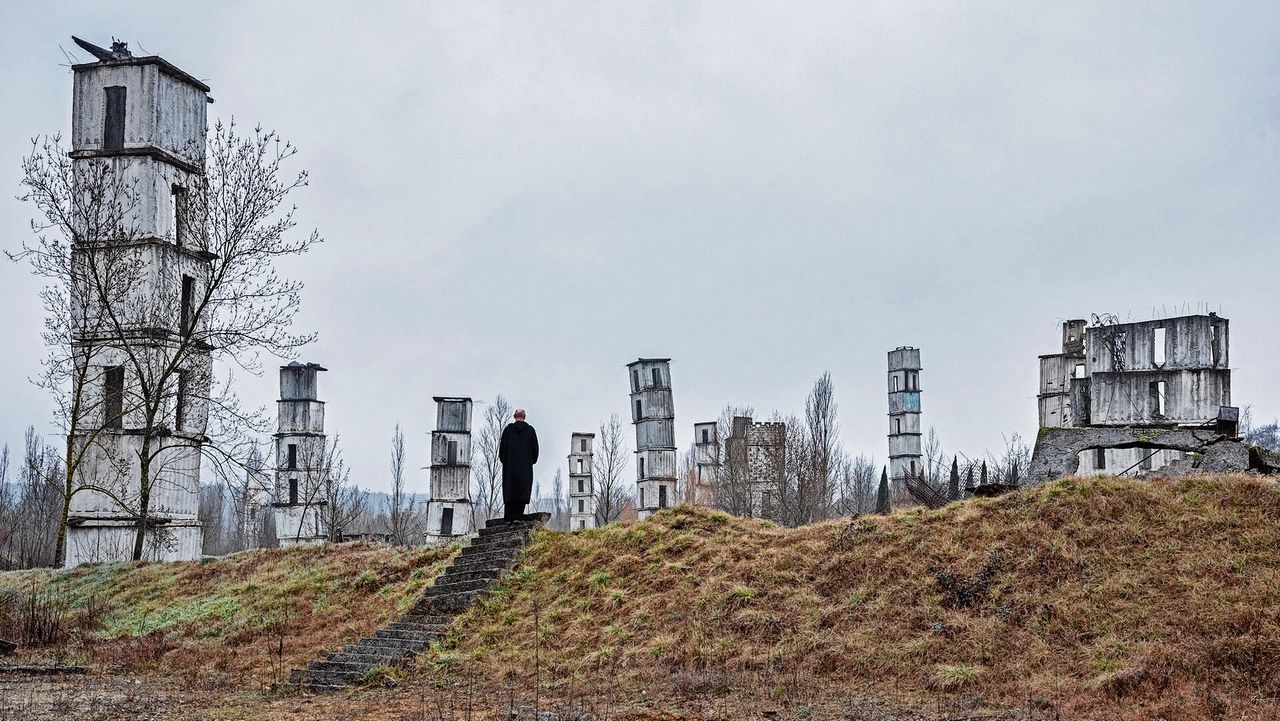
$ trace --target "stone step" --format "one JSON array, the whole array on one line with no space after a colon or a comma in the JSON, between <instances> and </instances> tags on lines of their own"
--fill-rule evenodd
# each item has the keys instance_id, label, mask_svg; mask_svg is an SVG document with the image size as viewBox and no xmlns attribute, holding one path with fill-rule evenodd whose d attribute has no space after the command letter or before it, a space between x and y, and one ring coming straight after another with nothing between
<instances>
[{"instance_id":1,"label":"stone step","mask_svg":"<svg viewBox=\"0 0 1280 721\"><path fill-rule=\"evenodd\" d=\"M393 622L382 628L386 630L426 633L443 635L449 628L449 624L424 624L400 622Z\"/></svg>"},{"instance_id":2,"label":"stone step","mask_svg":"<svg viewBox=\"0 0 1280 721\"><path fill-rule=\"evenodd\" d=\"M478 532L478 536L484 536L488 534L499 533L507 530L516 529L530 529L535 528L538 524L531 520L519 520L512 523L507 523L499 518L497 519L488 519L485 524Z\"/></svg>"},{"instance_id":3,"label":"stone step","mask_svg":"<svg viewBox=\"0 0 1280 721\"><path fill-rule=\"evenodd\" d=\"M309 662L306 668L308 674L318 671L325 672L348 672L358 674L362 676L371 669L382 664L359 661L336 661L325 660Z\"/></svg>"},{"instance_id":4,"label":"stone step","mask_svg":"<svg viewBox=\"0 0 1280 721\"><path fill-rule=\"evenodd\" d=\"M418 631L406 631L387 629L380 629L368 638L376 640L387 639L417 641L428 643L439 639L443 636L438 633Z\"/></svg>"},{"instance_id":5,"label":"stone step","mask_svg":"<svg viewBox=\"0 0 1280 721\"><path fill-rule=\"evenodd\" d=\"M394 666L399 664L414 655L403 649L397 649L396 652L389 652L372 654L364 653L350 653L346 652L332 653L327 656L321 661L314 661L310 663L348 663L365 664L371 667L381 665Z\"/></svg>"},{"instance_id":6,"label":"stone step","mask_svg":"<svg viewBox=\"0 0 1280 721\"><path fill-rule=\"evenodd\" d=\"M488 591L470 591L430 597L426 600L431 608L439 612L458 614L464 611L478 599L486 595Z\"/></svg>"},{"instance_id":7,"label":"stone step","mask_svg":"<svg viewBox=\"0 0 1280 721\"><path fill-rule=\"evenodd\" d=\"M519 549L500 549L495 551L481 552L459 557L446 571L453 570L472 570L485 567L511 567L519 553Z\"/></svg>"},{"instance_id":8,"label":"stone step","mask_svg":"<svg viewBox=\"0 0 1280 721\"><path fill-rule=\"evenodd\" d=\"M478 536L472 540L469 546L487 546L500 541L515 539L520 539L527 542L533 530L529 528L512 528L510 529L495 529L494 532Z\"/></svg>"},{"instance_id":9,"label":"stone step","mask_svg":"<svg viewBox=\"0 0 1280 721\"><path fill-rule=\"evenodd\" d=\"M467 581L487 580L498 581L510 571L505 567L486 566L477 568L457 570L452 568L436 580L435 585L443 583L453 583Z\"/></svg>"},{"instance_id":10,"label":"stone step","mask_svg":"<svg viewBox=\"0 0 1280 721\"><path fill-rule=\"evenodd\" d=\"M504 536L499 536L481 543L471 545L463 549L458 557L467 557L480 553L493 551L501 549L522 549L527 543L527 536L520 534L515 534Z\"/></svg>"},{"instance_id":11,"label":"stone step","mask_svg":"<svg viewBox=\"0 0 1280 721\"><path fill-rule=\"evenodd\" d=\"M337 687L356 685L362 680L367 672L327 671L307 671L305 682L308 686L320 685Z\"/></svg>"},{"instance_id":12,"label":"stone step","mask_svg":"<svg viewBox=\"0 0 1280 721\"><path fill-rule=\"evenodd\" d=\"M417 615L410 613L400 617L399 622L406 623L413 623L431 626L443 625L447 625L451 623L453 619L451 616L435 615Z\"/></svg>"},{"instance_id":13,"label":"stone step","mask_svg":"<svg viewBox=\"0 0 1280 721\"><path fill-rule=\"evenodd\" d=\"M430 646L431 641L411 640L381 637L366 639L354 645L355 647L373 650L384 649L394 649L398 648L416 652L426 649Z\"/></svg>"},{"instance_id":14,"label":"stone step","mask_svg":"<svg viewBox=\"0 0 1280 721\"><path fill-rule=\"evenodd\" d=\"M461 592L487 590L496 585L496 579L481 579L477 580L439 583L427 588L424 592L425 595L432 597Z\"/></svg>"}]
</instances>

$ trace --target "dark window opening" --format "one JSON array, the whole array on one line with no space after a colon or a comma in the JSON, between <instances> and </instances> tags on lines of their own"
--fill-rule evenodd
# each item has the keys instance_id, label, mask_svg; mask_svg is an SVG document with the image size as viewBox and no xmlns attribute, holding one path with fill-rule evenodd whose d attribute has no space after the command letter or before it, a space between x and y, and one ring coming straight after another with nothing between
<instances>
[{"instance_id":1,"label":"dark window opening","mask_svg":"<svg viewBox=\"0 0 1280 721\"><path fill-rule=\"evenodd\" d=\"M639 476L643 479L645 476L645 459L643 456L639 458Z\"/></svg>"},{"instance_id":2,"label":"dark window opening","mask_svg":"<svg viewBox=\"0 0 1280 721\"><path fill-rule=\"evenodd\" d=\"M1211 325L1212 340L1211 341L1211 349L1213 366L1218 367L1221 363L1222 350L1220 337L1221 326L1216 322Z\"/></svg>"},{"instance_id":3,"label":"dark window opening","mask_svg":"<svg viewBox=\"0 0 1280 721\"><path fill-rule=\"evenodd\" d=\"M662 387L662 381L661 370L658 368L652 368L652 378L654 387Z\"/></svg>"},{"instance_id":4,"label":"dark window opening","mask_svg":"<svg viewBox=\"0 0 1280 721\"><path fill-rule=\"evenodd\" d=\"M635 402L635 410L636 420L641 420L643 417L642 406L642 402L639 398Z\"/></svg>"},{"instance_id":5,"label":"dark window opening","mask_svg":"<svg viewBox=\"0 0 1280 721\"><path fill-rule=\"evenodd\" d=\"M1151 414L1155 417L1162 418L1166 416L1166 381L1154 381L1149 383L1149 406Z\"/></svg>"},{"instance_id":6,"label":"dark window opening","mask_svg":"<svg viewBox=\"0 0 1280 721\"><path fill-rule=\"evenodd\" d=\"M916 461L911 459L910 464L910 476L915 477L916 475Z\"/></svg>"},{"instance_id":7,"label":"dark window opening","mask_svg":"<svg viewBox=\"0 0 1280 721\"><path fill-rule=\"evenodd\" d=\"M290 443L287 447L287 463L286 470L297 470L297 453L298 449L297 444Z\"/></svg>"},{"instance_id":8,"label":"dark window opening","mask_svg":"<svg viewBox=\"0 0 1280 721\"><path fill-rule=\"evenodd\" d=\"M585 501L582 499L578 499L578 512L583 514L585 506Z\"/></svg>"},{"instance_id":9,"label":"dark window opening","mask_svg":"<svg viewBox=\"0 0 1280 721\"><path fill-rule=\"evenodd\" d=\"M185 371L179 371L177 381L177 394L175 404L175 430L181 431L184 430L184 419L188 396L188 373Z\"/></svg>"},{"instance_id":10,"label":"dark window opening","mask_svg":"<svg viewBox=\"0 0 1280 721\"><path fill-rule=\"evenodd\" d=\"M1106 466L1106 451L1102 448L1097 448L1094 452L1094 466L1095 470L1103 470Z\"/></svg>"},{"instance_id":11,"label":"dark window opening","mask_svg":"<svg viewBox=\"0 0 1280 721\"><path fill-rule=\"evenodd\" d=\"M120 366L106 368L104 375L104 427L120 430L123 426L124 367Z\"/></svg>"},{"instance_id":12,"label":"dark window opening","mask_svg":"<svg viewBox=\"0 0 1280 721\"><path fill-rule=\"evenodd\" d=\"M633 369L632 373L633 391L638 391L640 388L640 378L638 369Z\"/></svg>"},{"instance_id":13,"label":"dark window opening","mask_svg":"<svg viewBox=\"0 0 1280 721\"><path fill-rule=\"evenodd\" d=\"M588 452L587 441L584 437L584 439L580 439L580 448L581 452Z\"/></svg>"},{"instance_id":14,"label":"dark window opening","mask_svg":"<svg viewBox=\"0 0 1280 721\"><path fill-rule=\"evenodd\" d=\"M125 132L126 88L122 86L105 87L105 106L103 140L103 150L117 150L123 148Z\"/></svg>"},{"instance_id":15,"label":"dark window opening","mask_svg":"<svg viewBox=\"0 0 1280 721\"><path fill-rule=\"evenodd\" d=\"M641 509L645 509L645 489L641 488L639 491L640 502L639 506Z\"/></svg>"},{"instance_id":16,"label":"dark window opening","mask_svg":"<svg viewBox=\"0 0 1280 721\"><path fill-rule=\"evenodd\" d=\"M445 536L453 535L453 508L447 508L442 509L440 535Z\"/></svg>"},{"instance_id":17,"label":"dark window opening","mask_svg":"<svg viewBox=\"0 0 1280 721\"><path fill-rule=\"evenodd\" d=\"M176 185L171 187L171 197L172 201L171 210L173 218L173 232L175 244L180 247L184 245L185 238L188 225L188 207L186 189Z\"/></svg>"},{"instance_id":18,"label":"dark window opening","mask_svg":"<svg viewBox=\"0 0 1280 721\"><path fill-rule=\"evenodd\" d=\"M902 434L902 422L901 418L895 419L896 427L896 431L898 434Z\"/></svg>"},{"instance_id":19,"label":"dark window opening","mask_svg":"<svg viewBox=\"0 0 1280 721\"><path fill-rule=\"evenodd\" d=\"M457 465L458 447L458 441L449 441L447 445L447 454L446 465Z\"/></svg>"},{"instance_id":20,"label":"dark window opening","mask_svg":"<svg viewBox=\"0 0 1280 721\"><path fill-rule=\"evenodd\" d=\"M296 478L289 478L289 505L295 505L298 503L298 482Z\"/></svg>"},{"instance_id":21,"label":"dark window opening","mask_svg":"<svg viewBox=\"0 0 1280 721\"><path fill-rule=\"evenodd\" d=\"M583 493L585 492L584 487L584 480L580 479L578 481L578 493Z\"/></svg>"},{"instance_id":22,"label":"dark window opening","mask_svg":"<svg viewBox=\"0 0 1280 721\"><path fill-rule=\"evenodd\" d=\"M703 428L705 429L701 429L702 443L707 445L709 442L709 429Z\"/></svg>"},{"instance_id":23,"label":"dark window opening","mask_svg":"<svg viewBox=\"0 0 1280 721\"><path fill-rule=\"evenodd\" d=\"M579 530L581 530L585 529L586 520L579 520Z\"/></svg>"},{"instance_id":24,"label":"dark window opening","mask_svg":"<svg viewBox=\"0 0 1280 721\"><path fill-rule=\"evenodd\" d=\"M667 486L659 486L659 508L662 509L667 507Z\"/></svg>"},{"instance_id":25,"label":"dark window opening","mask_svg":"<svg viewBox=\"0 0 1280 721\"><path fill-rule=\"evenodd\" d=\"M180 331L182 335L186 335L190 333L192 329L193 303L194 289L195 280L192 276L183 275L181 289L181 300Z\"/></svg>"}]
</instances>

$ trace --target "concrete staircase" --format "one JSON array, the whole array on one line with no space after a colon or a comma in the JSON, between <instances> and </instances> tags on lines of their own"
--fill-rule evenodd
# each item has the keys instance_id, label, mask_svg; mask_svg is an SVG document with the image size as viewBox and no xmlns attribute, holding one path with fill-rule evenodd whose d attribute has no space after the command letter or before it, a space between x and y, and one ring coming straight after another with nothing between
<instances>
[{"instance_id":1,"label":"concrete staircase","mask_svg":"<svg viewBox=\"0 0 1280 721\"><path fill-rule=\"evenodd\" d=\"M524 521L508 524L490 521L423 594L407 614L370 636L292 672L285 687L314 692L334 691L361 683L374 668L401 666L444 636L454 617L464 611L475 601L490 592L513 567L519 554L527 544L532 532L549 520L549 513L526 515Z\"/></svg>"}]
</instances>

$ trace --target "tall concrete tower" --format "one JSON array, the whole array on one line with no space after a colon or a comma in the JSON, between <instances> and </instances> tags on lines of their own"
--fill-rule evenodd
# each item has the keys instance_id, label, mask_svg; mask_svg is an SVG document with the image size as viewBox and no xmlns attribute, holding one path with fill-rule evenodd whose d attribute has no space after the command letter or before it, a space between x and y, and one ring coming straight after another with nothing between
<instances>
[{"instance_id":1,"label":"tall concrete tower","mask_svg":"<svg viewBox=\"0 0 1280 721\"><path fill-rule=\"evenodd\" d=\"M208 86L157 56L133 57L123 42L108 51L92 46L100 61L73 65L72 168L77 189L100 188L103 195L97 214L74 213L75 240L71 248L72 344L78 371L88 380L88 391L71 445L84 451L75 473L77 483L112 489L112 496L94 491L75 493L70 504L65 565L132 558L142 504L140 455L150 458L146 524L142 557L153 560L197 559L202 550L202 532L197 518L200 469L208 415L207 398L212 366L208 351L191 351L189 342L198 327L191 324L191 300L210 282L210 259L199 241L181 235L176 210L188 190L197 190L204 173ZM87 270L124 267L139 269L120 296L101 287L102 277ZM148 422L144 407L161 408L163 420ZM173 358L182 358L182 367L172 373Z\"/></svg>"},{"instance_id":2,"label":"tall concrete tower","mask_svg":"<svg viewBox=\"0 0 1280 721\"><path fill-rule=\"evenodd\" d=\"M636 432L637 490L636 504L639 518L643 520L656 511L674 505L676 501L676 448L674 438L674 412L669 365L670 358L641 359L627 365L631 383L631 405Z\"/></svg>"},{"instance_id":3,"label":"tall concrete tower","mask_svg":"<svg viewBox=\"0 0 1280 721\"><path fill-rule=\"evenodd\" d=\"M570 451L568 458L569 466L570 531L596 527L596 506L592 470L594 433L573 433L571 436Z\"/></svg>"},{"instance_id":4,"label":"tall concrete tower","mask_svg":"<svg viewBox=\"0 0 1280 721\"><path fill-rule=\"evenodd\" d=\"M427 514L427 539L433 541L442 541L472 534L473 509L470 497L471 457L471 431L472 399L465 397L434 397L437 407L436 429L432 432L430 478L430 497Z\"/></svg>"},{"instance_id":5,"label":"tall concrete tower","mask_svg":"<svg viewBox=\"0 0 1280 721\"><path fill-rule=\"evenodd\" d=\"M693 504L707 506L713 503L714 490L719 480L722 463L721 456L721 445L717 421L697 423L694 426L694 451L695 473L692 485L691 500Z\"/></svg>"},{"instance_id":6,"label":"tall concrete tower","mask_svg":"<svg viewBox=\"0 0 1280 721\"><path fill-rule=\"evenodd\" d=\"M330 472L324 427L325 403L318 399L318 373L328 370L315 363L302 364L296 361L280 368L280 399L277 403L278 415L278 431L274 434L275 456L275 491L274 518L277 538L281 547L325 541L328 536L328 528L325 522L326 495L324 491L325 474Z\"/></svg>"},{"instance_id":7,"label":"tall concrete tower","mask_svg":"<svg viewBox=\"0 0 1280 721\"><path fill-rule=\"evenodd\" d=\"M921 407L919 374L921 369L920 352L917 348L904 346L888 352L889 450L889 469L891 484L891 497L900 498L905 492L907 477L924 474L921 447Z\"/></svg>"}]
</instances>

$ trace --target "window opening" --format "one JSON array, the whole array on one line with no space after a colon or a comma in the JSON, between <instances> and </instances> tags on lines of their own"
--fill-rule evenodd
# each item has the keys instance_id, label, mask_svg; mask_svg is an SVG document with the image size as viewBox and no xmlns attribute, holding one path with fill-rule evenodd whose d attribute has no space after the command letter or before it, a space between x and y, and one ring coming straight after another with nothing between
<instances>
[{"instance_id":1,"label":"window opening","mask_svg":"<svg viewBox=\"0 0 1280 721\"><path fill-rule=\"evenodd\" d=\"M122 86L105 87L105 106L103 140L103 150L117 150L122 149L124 144L127 89Z\"/></svg>"},{"instance_id":2,"label":"window opening","mask_svg":"<svg viewBox=\"0 0 1280 721\"><path fill-rule=\"evenodd\" d=\"M123 425L124 366L116 366L106 368L104 375L104 425L108 428L121 429Z\"/></svg>"},{"instance_id":3,"label":"window opening","mask_svg":"<svg viewBox=\"0 0 1280 721\"><path fill-rule=\"evenodd\" d=\"M287 447L287 464L286 468L289 470L297 470L297 451L298 449L297 444L291 443Z\"/></svg>"},{"instance_id":4,"label":"window opening","mask_svg":"<svg viewBox=\"0 0 1280 721\"><path fill-rule=\"evenodd\" d=\"M1153 355L1153 364L1157 367L1164 367L1166 360L1166 327L1154 328L1152 349Z\"/></svg>"},{"instance_id":5,"label":"window opening","mask_svg":"<svg viewBox=\"0 0 1280 721\"><path fill-rule=\"evenodd\" d=\"M192 329L193 304L194 288L195 279L192 276L182 275L181 294L180 334L185 335L190 333Z\"/></svg>"},{"instance_id":6,"label":"window opening","mask_svg":"<svg viewBox=\"0 0 1280 721\"><path fill-rule=\"evenodd\" d=\"M446 507L442 509L440 536L448 536L453 534L453 508Z\"/></svg>"},{"instance_id":7,"label":"window opening","mask_svg":"<svg viewBox=\"0 0 1280 721\"><path fill-rule=\"evenodd\" d=\"M1094 466L1095 470L1103 470L1106 466L1106 458L1105 449L1101 448L1094 449Z\"/></svg>"}]
</instances>

